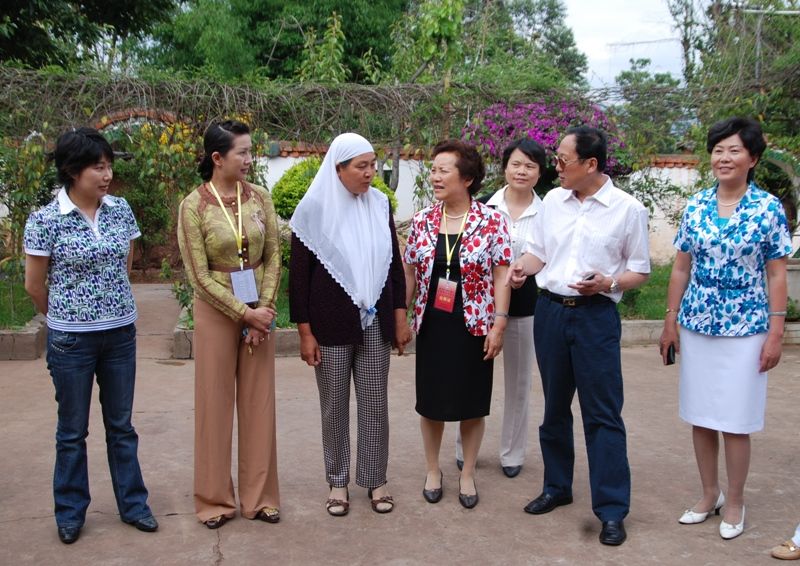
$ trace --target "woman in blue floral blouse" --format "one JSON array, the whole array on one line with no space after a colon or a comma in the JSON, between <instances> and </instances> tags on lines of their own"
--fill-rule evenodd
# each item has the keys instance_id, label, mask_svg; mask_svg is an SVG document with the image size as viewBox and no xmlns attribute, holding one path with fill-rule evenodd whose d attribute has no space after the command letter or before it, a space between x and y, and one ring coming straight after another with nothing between
<instances>
[{"instance_id":1,"label":"woman in blue floral blouse","mask_svg":"<svg viewBox=\"0 0 800 566\"><path fill-rule=\"evenodd\" d=\"M779 199L753 184L753 171L766 147L760 125L752 119L732 118L713 125L708 133L707 148L716 185L693 196L688 202L675 241L677 253L668 287L666 316L659 349L666 364L672 347L681 351L679 409L681 418L693 425L693 442L703 490L701 499L678 519L681 524L702 523L712 511L725 514L719 528L721 538L732 539L743 532L745 513L743 492L750 461L750 433L763 429L768 371L780 361L787 297L787 257L791 252L791 239L785 214ZM728 483L727 500L718 483L719 431L724 439Z\"/></svg>"}]
</instances>

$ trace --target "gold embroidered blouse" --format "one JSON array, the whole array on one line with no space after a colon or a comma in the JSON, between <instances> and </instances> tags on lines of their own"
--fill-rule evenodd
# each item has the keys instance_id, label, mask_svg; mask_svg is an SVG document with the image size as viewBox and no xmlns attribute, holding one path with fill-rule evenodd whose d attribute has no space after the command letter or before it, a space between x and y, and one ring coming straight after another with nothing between
<instances>
[{"instance_id":1,"label":"gold embroidered blouse","mask_svg":"<svg viewBox=\"0 0 800 566\"><path fill-rule=\"evenodd\" d=\"M194 289L195 297L207 302L234 320L241 321L247 306L233 295L230 273L240 269L236 237L217 200L205 182L198 187L181 202L178 218L178 241L187 276ZM242 207L243 254L244 268L253 268L259 296L258 306L267 306L274 308L280 281L281 262L280 257L280 244L276 213L269 192L262 187L242 182ZM237 197L221 198L234 224L238 225Z\"/></svg>"}]
</instances>

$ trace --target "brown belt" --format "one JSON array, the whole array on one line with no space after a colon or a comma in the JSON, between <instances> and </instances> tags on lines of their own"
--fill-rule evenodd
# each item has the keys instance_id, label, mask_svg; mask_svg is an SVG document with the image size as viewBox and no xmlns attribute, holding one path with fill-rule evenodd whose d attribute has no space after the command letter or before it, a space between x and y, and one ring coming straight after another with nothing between
<instances>
[{"instance_id":1,"label":"brown belt","mask_svg":"<svg viewBox=\"0 0 800 566\"><path fill-rule=\"evenodd\" d=\"M238 267L233 267L223 266L215 264L209 264L207 268L211 271L230 273L241 270ZM262 257L257 260L249 265L245 261L245 268L249 268L254 269L262 265Z\"/></svg>"}]
</instances>

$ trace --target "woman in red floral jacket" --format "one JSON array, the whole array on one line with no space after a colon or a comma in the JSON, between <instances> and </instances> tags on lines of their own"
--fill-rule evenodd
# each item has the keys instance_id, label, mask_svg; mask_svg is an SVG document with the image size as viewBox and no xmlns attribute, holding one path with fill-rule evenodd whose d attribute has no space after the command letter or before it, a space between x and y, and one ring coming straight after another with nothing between
<instances>
[{"instance_id":1,"label":"woman in red floral jacket","mask_svg":"<svg viewBox=\"0 0 800 566\"><path fill-rule=\"evenodd\" d=\"M474 478L475 465L484 430L484 417L489 414L492 387L493 359L501 352L511 290L503 284L512 253L508 229L503 215L471 198L478 192L485 173L483 162L475 148L459 141L444 141L434 148L431 181L437 203L414 215L404 258L408 304L417 290L412 328L417 332L416 375L417 411L421 416L421 427L427 463L427 474L422 496L430 503L438 502L443 494L439 455L445 421L459 421L464 451L464 464L459 483L459 501L466 508L473 508L479 500Z\"/></svg>"}]
</instances>

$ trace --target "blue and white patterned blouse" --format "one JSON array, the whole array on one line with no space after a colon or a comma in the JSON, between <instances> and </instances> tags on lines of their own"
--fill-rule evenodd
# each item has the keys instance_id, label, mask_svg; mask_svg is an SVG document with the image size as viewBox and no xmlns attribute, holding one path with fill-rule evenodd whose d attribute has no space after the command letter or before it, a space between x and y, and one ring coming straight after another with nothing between
<instances>
[{"instance_id":1,"label":"blue and white patterned blouse","mask_svg":"<svg viewBox=\"0 0 800 566\"><path fill-rule=\"evenodd\" d=\"M767 332L769 325L765 262L791 254L791 237L783 207L777 198L751 183L741 201L727 223L719 227L716 194L716 186L694 195L687 204L674 244L677 249L692 256L691 276L687 290L682 299L678 321L683 327L698 333L716 336L745 336Z\"/></svg>"},{"instance_id":2,"label":"blue and white patterned blouse","mask_svg":"<svg viewBox=\"0 0 800 566\"><path fill-rule=\"evenodd\" d=\"M61 189L53 201L29 216L24 233L25 254L50 257L48 281L49 289L47 323L51 329L69 332L87 332L117 328L134 322L138 316L127 271L127 261L131 241L141 235L131 209L124 198L104 196L94 220L90 220L73 203L65 190Z\"/></svg>"}]
</instances>

